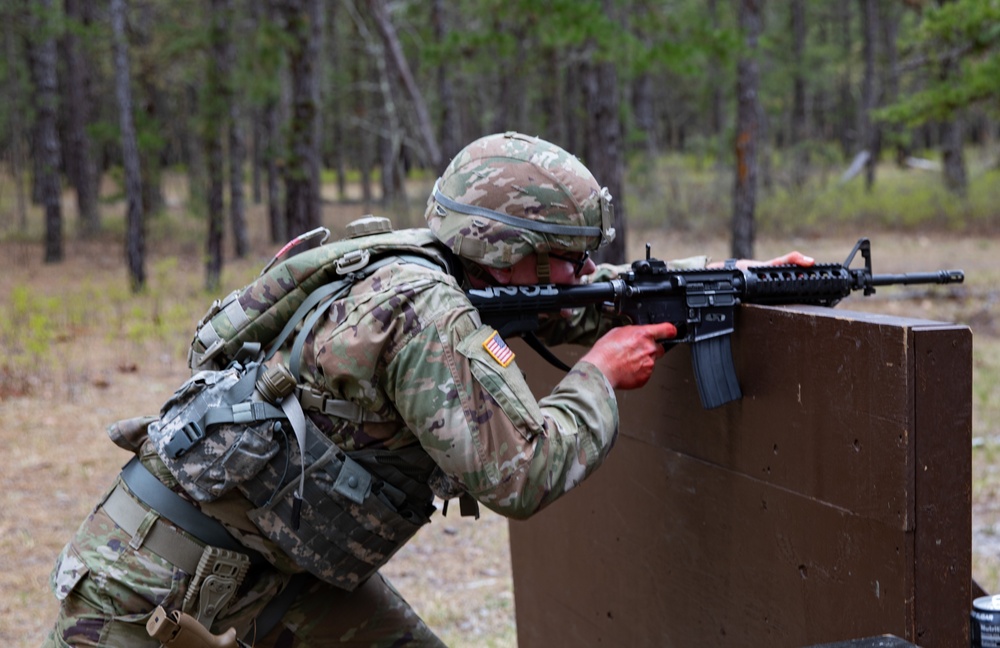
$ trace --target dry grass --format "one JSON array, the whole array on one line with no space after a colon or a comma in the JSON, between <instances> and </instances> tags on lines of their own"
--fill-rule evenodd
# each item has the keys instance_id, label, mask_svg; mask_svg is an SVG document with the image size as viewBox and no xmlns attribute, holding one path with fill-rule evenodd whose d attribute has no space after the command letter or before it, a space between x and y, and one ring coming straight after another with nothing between
<instances>
[{"instance_id":1,"label":"dry grass","mask_svg":"<svg viewBox=\"0 0 1000 648\"><path fill-rule=\"evenodd\" d=\"M43 266L40 247L32 243L0 243L0 320L8 328L0 328L0 442L6 462L0 474L0 646L38 646L56 610L46 582L55 556L128 457L106 439L103 426L116 419L154 411L185 375L184 350L192 325L213 297L200 291L201 271L197 246L168 249L154 245L150 295L128 296L117 241L90 244L70 243L68 261L58 266ZM990 539L997 535L1000 431L1000 344L997 337L997 241L978 238L873 235L876 272L963 267L970 280L958 298L896 299L889 290L870 300L852 300L848 307L970 323L976 334L976 409L973 432L980 444L975 453L975 577L992 592L999 588L997 563ZM514 613L506 522L492 514L477 522L451 515L428 525L385 571L420 613L450 645L515 646ZM726 243L717 238L683 242L660 231L632 236L634 256L648 238L657 256L674 257L706 251L718 258L726 257ZM761 241L758 257L765 257L797 247L825 261L842 260L854 240L842 236L826 239ZM43 300L36 305L49 319L41 323L13 317L19 286ZM221 293L237 287L253 276L267 253L229 267ZM38 327L49 348L33 353L23 348L23 327ZM256 249L267 250L271 247L257 240ZM336 214L340 219L361 214L357 213Z\"/></svg>"}]
</instances>

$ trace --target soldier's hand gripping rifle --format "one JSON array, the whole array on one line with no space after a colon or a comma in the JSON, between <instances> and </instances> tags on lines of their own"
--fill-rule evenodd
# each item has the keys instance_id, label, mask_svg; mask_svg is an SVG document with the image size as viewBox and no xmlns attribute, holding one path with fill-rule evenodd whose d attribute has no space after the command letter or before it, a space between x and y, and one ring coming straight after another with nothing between
<instances>
[{"instance_id":1,"label":"soldier's hand gripping rifle","mask_svg":"<svg viewBox=\"0 0 1000 648\"><path fill-rule=\"evenodd\" d=\"M540 317L567 309L596 305L625 323L648 324L669 321L678 328L677 338L663 342L668 346L684 343L690 344L695 377L703 406L708 410L742 397L731 355L730 337L734 330L736 307L741 303L774 305L803 304L833 306L856 290L867 296L873 294L878 286L917 284L947 284L964 282L964 274L960 269L922 273L876 275L872 273L870 241L864 238L859 240L843 264L816 264L812 266L757 266L744 270L729 261L724 268L696 270L669 270L665 262L651 257L648 244L645 258L632 263L631 270L610 281L581 285L502 286L469 291L468 296L481 315L483 322L494 327L505 337L522 336L547 359L563 369L568 369L541 345L533 334L540 327ZM864 259L864 268L849 268L859 251Z\"/></svg>"}]
</instances>

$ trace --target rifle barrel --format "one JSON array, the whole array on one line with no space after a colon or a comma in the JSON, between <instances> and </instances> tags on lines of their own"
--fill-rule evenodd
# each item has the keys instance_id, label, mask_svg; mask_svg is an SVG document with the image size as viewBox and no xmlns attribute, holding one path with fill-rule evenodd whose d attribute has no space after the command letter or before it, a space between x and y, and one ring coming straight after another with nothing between
<instances>
[{"instance_id":1,"label":"rifle barrel","mask_svg":"<svg viewBox=\"0 0 1000 648\"><path fill-rule=\"evenodd\" d=\"M951 284L964 282L964 272L960 270L942 270L936 272L872 275L868 283L872 286L926 284Z\"/></svg>"}]
</instances>

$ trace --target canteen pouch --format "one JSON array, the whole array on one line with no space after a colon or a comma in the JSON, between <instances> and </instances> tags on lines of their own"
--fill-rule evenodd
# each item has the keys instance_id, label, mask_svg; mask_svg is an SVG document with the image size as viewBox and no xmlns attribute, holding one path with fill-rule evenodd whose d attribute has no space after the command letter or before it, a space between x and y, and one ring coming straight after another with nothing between
<instances>
[{"instance_id":1,"label":"canteen pouch","mask_svg":"<svg viewBox=\"0 0 1000 648\"><path fill-rule=\"evenodd\" d=\"M295 444L283 444L276 459L268 464L255 478L242 484L239 489L257 506L247 514L261 532L293 558L297 565L328 583L349 591L354 590L390 559L429 519L430 501L410 503L401 491L374 475L360 463L346 454L307 421L305 461L301 461ZM298 503L295 492L302 463L306 465L304 496Z\"/></svg>"},{"instance_id":2,"label":"canteen pouch","mask_svg":"<svg viewBox=\"0 0 1000 648\"><path fill-rule=\"evenodd\" d=\"M165 465L185 491L199 502L212 502L258 473L279 451L279 438L291 429L280 410L264 400L255 388L259 365L252 363L245 367L236 363L221 371L201 371L189 378L162 407L159 419L148 426L148 436Z\"/></svg>"}]
</instances>

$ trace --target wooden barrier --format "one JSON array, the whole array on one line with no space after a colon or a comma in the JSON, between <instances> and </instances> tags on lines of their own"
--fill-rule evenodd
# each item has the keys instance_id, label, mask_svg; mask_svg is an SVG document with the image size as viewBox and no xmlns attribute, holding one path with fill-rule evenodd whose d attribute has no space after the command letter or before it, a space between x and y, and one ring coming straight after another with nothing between
<instances>
[{"instance_id":1,"label":"wooden barrier","mask_svg":"<svg viewBox=\"0 0 1000 648\"><path fill-rule=\"evenodd\" d=\"M969 646L971 523L971 331L963 326L810 307L783 308L742 306L732 347L744 399L707 412L701 409L686 347L671 350L644 389L619 393L620 436L607 462L586 483L529 521L509 524L519 646L804 646L891 633L923 646ZM540 397L563 375L516 342L517 360ZM571 361L580 353L560 346L558 354Z\"/></svg>"}]
</instances>

